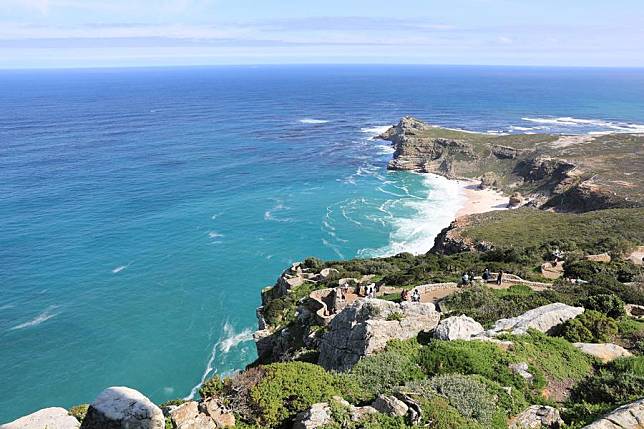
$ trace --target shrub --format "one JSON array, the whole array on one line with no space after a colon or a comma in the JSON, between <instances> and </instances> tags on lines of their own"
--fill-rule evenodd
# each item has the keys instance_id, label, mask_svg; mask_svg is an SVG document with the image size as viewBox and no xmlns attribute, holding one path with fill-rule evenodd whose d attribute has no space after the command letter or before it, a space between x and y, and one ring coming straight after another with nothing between
<instances>
[{"instance_id":1,"label":"shrub","mask_svg":"<svg viewBox=\"0 0 644 429\"><path fill-rule=\"evenodd\" d=\"M423 423L434 429L483 429L483 426L474 420L465 417L458 412L454 407L450 406L446 399L434 394L419 401L421 405L423 413Z\"/></svg>"},{"instance_id":2,"label":"shrub","mask_svg":"<svg viewBox=\"0 0 644 429\"><path fill-rule=\"evenodd\" d=\"M575 387L572 397L577 401L585 401L592 404L603 403L618 405L626 403L640 398L644 392L644 356L639 356L635 357L625 358L618 359L602 367L594 376L590 376L586 378Z\"/></svg>"},{"instance_id":3,"label":"shrub","mask_svg":"<svg viewBox=\"0 0 644 429\"><path fill-rule=\"evenodd\" d=\"M324 266L324 265L323 261L318 258L314 257L307 257L303 262L303 267L311 269L315 271L320 271Z\"/></svg>"},{"instance_id":4,"label":"shrub","mask_svg":"<svg viewBox=\"0 0 644 429\"><path fill-rule=\"evenodd\" d=\"M199 395L204 399L211 397L216 396L223 390L224 384L220 376L216 375L211 378L205 381L199 389Z\"/></svg>"},{"instance_id":5,"label":"shrub","mask_svg":"<svg viewBox=\"0 0 644 429\"><path fill-rule=\"evenodd\" d=\"M258 384L251 389L250 394L251 399L258 413L257 418L259 423L267 427L278 427L296 414L308 408L314 403L326 401L340 392L335 384L335 378L319 366L313 364L301 362L288 362L286 363L277 363L265 366L265 376Z\"/></svg>"},{"instance_id":6,"label":"shrub","mask_svg":"<svg viewBox=\"0 0 644 429\"><path fill-rule=\"evenodd\" d=\"M581 305L588 310L594 310L603 313L612 318L617 318L625 315L624 301L614 294L598 294L596 295L590 296L580 301L580 305Z\"/></svg>"},{"instance_id":7,"label":"shrub","mask_svg":"<svg viewBox=\"0 0 644 429\"><path fill-rule=\"evenodd\" d=\"M446 397L451 405L455 408L463 415L474 419L486 426L489 426L496 411L496 401L494 397L488 393L486 386L475 378L471 376L456 374L446 374L435 377L431 380L431 386L440 394Z\"/></svg>"},{"instance_id":8,"label":"shrub","mask_svg":"<svg viewBox=\"0 0 644 429\"><path fill-rule=\"evenodd\" d=\"M514 343L511 354L517 362L526 362L532 367L528 370L537 376L557 380L571 380L576 381L580 380L592 371L591 358L575 348L572 344L562 338L552 337L534 330L529 330L527 335L509 337Z\"/></svg>"},{"instance_id":9,"label":"shrub","mask_svg":"<svg viewBox=\"0 0 644 429\"><path fill-rule=\"evenodd\" d=\"M478 374L507 386L512 385L524 387L525 382L509 370L508 365L511 361L509 355L494 344L481 341L445 341L435 340L423 349L420 355L420 363L428 375L434 375L455 373L466 374Z\"/></svg>"},{"instance_id":10,"label":"shrub","mask_svg":"<svg viewBox=\"0 0 644 429\"><path fill-rule=\"evenodd\" d=\"M588 310L575 318L567 321L559 327L558 335L565 338L571 342L607 342L611 340L616 336L618 331L617 324L615 320L597 311L592 310Z\"/></svg>"},{"instance_id":11,"label":"shrub","mask_svg":"<svg viewBox=\"0 0 644 429\"><path fill-rule=\"evenodd\" d=\"M396 340L389 342L385 351L361 359L352 369L350 373L360 389L359 392L353 392L352 398L362 400L368 400L381 393L388 393L409 381L423 378L424 374L418 364L420 345L414 340L403 341Z\"/></svg>"},{"instance_id":12,"label":"shrub","mask_svg":"<svg viewBox=\"0 0 644 429\"><path fill-rule=\"evenodd\" d=\"M404 317L403 313L396 311L389 314L386 319L388 321L401 321L405 318Z\"/></svg>"},{"instance_id":13,"label":"shrub","mask_svg":"<svg viewBox=\"0 0 644 429\"><path fill-rule=\"evenodd\" d=\"M71 407L69 410L69 415L75 417L81 424L86 416L89 406L88 404L82 404Z\"/></svg>"}]
</instances>

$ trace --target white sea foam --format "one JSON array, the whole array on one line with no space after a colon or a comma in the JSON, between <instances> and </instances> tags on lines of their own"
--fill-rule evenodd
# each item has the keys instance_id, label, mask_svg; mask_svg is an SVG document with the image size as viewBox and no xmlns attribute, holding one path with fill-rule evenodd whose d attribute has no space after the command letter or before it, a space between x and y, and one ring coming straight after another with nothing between
<instances>
[{"instance_id":1,"label":"white sea foam","mask_svg":"<svg viewBox=\"0 0 644 429\"><path fill-rule=\"evenodd\" d=\"M215 231L209 231L208 234L209 238L214 239L220 238L225 236L224 235Z\"/></svg>"},{"instance_id":2,"label":"white sea foam","mask_svg":"<svg viewBox=\"0 0 644 429\"><path fill-rule=\"evenodd\" d=\"M113 270L112 268L112 273L116 274L124 270L129 266L127 265L122 265L117 267L116 266Z\"/></svg>"},{"instance_id":3,"label":"white sea foam","mask_svg":"<svg viewBox=\"0 0 644 429\"><path fill-rule=\"evenodd\" d=\"M218 339L213 345L207 362L206 367L198 384L193 387L189 395L184 398L186 400L192 400L195 396L200 388L206 380L214 371L214 363L219 351L223 356L230 352L230 350L244 342L252 340L252 332L249 327L245 329L238 333L237 333L229 322L225 322L223 328L223 336Z\"/></svg>"},{"instance_id":4,"label":"white sea foam","mask_svg":"<svg viewBox=\"0 0 644 429\"><path fill-rule=\"evenodd\" d=\"M1 306L0 305L0 310L4 310L9 309L14 307L14 305L12 304L5 304Z\"/></svg>"},{"instance_id":5,"label":"white sea foam","mask_svg":"<svg viewBox=\"0 0 644 429\"><path fill-rule=\"evenodd\" d=\"M305 124L322 124L327 123L330 121L326 120L310 118L303 118L305 119L300 119L299 122Z\"/></svg>"},{"instance_id":6,"label":"white sea foam","mask_svg":"<svg viewBox=\"0 0 644 429\"><path fill-rule=\"evenodd\" d=\"M17 325L9 329L12 330L17 330L31 327L39 325L44 322L60 314L59 312L54 313L54 310L58 308L58 306L53 305L48 307L41 313L31 320Z\"/></svg>"},{"instance_id":7,"label":"white sea foam","mask_svg":"<svg viewBox=\"0 0 644 429\"><path fill-rule=\"evenodd\" d=\"M393 228L387 245L377 249L363 249L358 252L361 257L379 257L388 256L404 252L419 254L427 252L434 245L434 240L438 233L452 221L464 202L460 183L435 175L426 173L423 177L424 183L428 190L426 198L403 199L393 201L381 207L382 211L390 214L390 221ZM395 202L401 205L406 209L412 212L412 216L391 216L391 209Z\"/></svg>"},{"instance_id":8,"label":"white sea foam","mask_svg":"<svg viewBox=\"0 0 644 429\"><path fill-rule=\"evenodd\" d=\"M391 125L383 125L381 126L365 127L361 128L361 132L364 133L369 134L373 136L377 136L383 133L393 126Z\"/></svg>"},{"instance_id":9,"label":"white sea foam","mask_svg":"<svg viewBox=\"0 0 644 429\"><path fill-rule=\"evenodd\" d=\"M265 211L264 216L264 220L268 221L283 222L287 223L293 221L293 218L287 217L277 217L275 214L276 212L289 210L291 208L286 206L282 203L278 202L275 206L270 209Z\"/></svg>"},{"instance_id":10,"label":"white sea foam","mask_svg":"<svg viewBox=\"0 0 644 429\"><path fill-rule=\"evenodd\" d=\"M644 133L644 124L640 124L627 122L596 119L586 119L570 117L553 117L541 118L523 117L522 120L529 122L546 125L554 127L582 128L600 128L613 133Z\"/></svg>"},{"instance_id":11,"label":"white sea foam","mask_svg":"<svg viewBox=\"0 0 644 429\"><path fill-rule=\"evenodd\" d=\"M376 146L378 149L378 153L382 155L386 155L393 154L395 151L394 147L390 145L378 145Z\"/></svg>"}]
</instances>

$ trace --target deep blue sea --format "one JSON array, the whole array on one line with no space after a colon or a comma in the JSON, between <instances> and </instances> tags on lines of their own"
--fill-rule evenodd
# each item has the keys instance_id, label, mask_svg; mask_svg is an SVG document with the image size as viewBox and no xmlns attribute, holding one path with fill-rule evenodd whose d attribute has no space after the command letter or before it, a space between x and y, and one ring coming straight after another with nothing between
<instances>
[{"instance_id":1,"label":"deep blue sea","mask_svg":"<svg viewBox=\"0 0 644 429\"><path fill-rule=\"evenodd\" d=\"M0 413L0 423L46 406L68 406L92 401L103 388L114 385L132 386L158 402L188 395L204 376L238 370L256 357L252 338L260 289L271 284L289 263L311 255L329 259L387 255L402 251L423 252L431 247L435 234L450 221L462 200L449 181L414 174L385 171L392 149L372 137L404 115L414 115L437 125L486 132L644 132L644 70L410 66L264 66L238 67L22 71L0 71Z\"/></svg>"}]
</instances>

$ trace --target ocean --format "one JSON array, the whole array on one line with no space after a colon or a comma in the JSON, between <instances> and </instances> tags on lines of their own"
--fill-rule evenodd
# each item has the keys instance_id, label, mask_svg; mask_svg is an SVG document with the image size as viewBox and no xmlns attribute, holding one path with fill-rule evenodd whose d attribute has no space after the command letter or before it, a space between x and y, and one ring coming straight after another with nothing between
<instances>
[{"instance_id":1,"label":"ocean","mask_svg":"<svg viewBox=\"0 0 644 429\"><path fill-rule=\"evenodd\" d=\"M462 202L457 186L443 178L385 170L394 150L374 137L405 115L413 115L436 125L490 133L581 132L644 132L644 70L433 66L261 66L176 68L0 71L0 412L0 423L47 406L65 406L91 402L104 387L127 384L158 402L191 395L206 376L235 372L256 358L252 339L260 289L271 284L289 264L308 256L339 259L428 251L436 234L450 222Z\"/></svg>"}]
</instances>

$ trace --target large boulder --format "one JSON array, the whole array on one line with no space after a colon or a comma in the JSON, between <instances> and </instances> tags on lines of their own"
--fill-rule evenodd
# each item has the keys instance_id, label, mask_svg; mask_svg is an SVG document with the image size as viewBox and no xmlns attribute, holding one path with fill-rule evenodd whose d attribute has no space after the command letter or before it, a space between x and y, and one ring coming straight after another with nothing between
<instances>
[{"instance_id":1,"label":"large boulder","mask_svg":"<svg viewBox=\"0 0 644 429\"><path fill-rule=\"evenodd\" d=\"M394 396L384 395L379 395L373 403L372 406L374 409L382 413L394 416L405 416L410 408L404 402Z\"/></svg>"},{"instance_id":2,"label":"large boulder","mask_svg":"<svg viewBox=\"0 0 644 429\"><path fill-rule=\"evenodd\" d=\"M493 328L487 331L488 336L495 336L504 333L511 333L517 335L525 334L529 328L544 332L548 332L553 328L568 320L576 317L584 312L584 307L576 307L561 303L553 303L530 310L519 316L512 318L497 320Z\"/></svg>"},{"instance_id":3,"label":"large boulder","mask_svg":"<svg viewBox=\"0 0 644 429\"><path fill-rule=\"evenodd\" d=\"M587 426L583 429L639 429L644 428L644 397L632 403L620 407Z\"/></svg>"},{"instance_id":4,"label":"large boulder","mask_svg":"<svg viewBox=\"0 0 644 429\"><path fill-rule=\"evenodd\" d=\"M145 396L136 390L125 387L110 387L103 391L90 406L81 426L84 429L165 429L165 419L161 410Z\"/></svg>"},{"instance_id":5,"label":"large boulder","mask_svg":"<svg viewBox=\"0 0 644 429\"><path fill-rule=\"evenodd\" d=\"M445 340L468 340L484 333L484 329L482 325L471 318L462 314L461 316L453 316L443 320L442 319L434 331L433 337L438 339Z\"/></svg>"},{"instance_id":6,"label":"large boulder","mask_svg":"<svg viewBox=\"0 0 644 429\"><path fill-rule=\"evenodd\" d=\"M329 370L345 371L351 368L361 357L373 354L384 349L388 341L395 339L407 339L417 336L420 331L432 331L438 324L440 316L432 303L420 303L404 302L400 304L388 301L376 299L359 299L336 315L329 325L329 331L325 333L321 341L320 348L319 364Z\"/></svg>"},{"instance_id":7,"label":"large boulder","mask_svg":"<svg viewBox=\"0 0 644 429\"><path fill-rule=\"evenodd\" d=\"M217 427L212 419L207 415L200 413L199 404L194 401L189 401L178 406L169 413L173 428L180 429L215 429Z\"/></svg>"},{"instance_id":8,"label":"large boulder","mask_svg":"<svg viewBox=\"0 0 644 429\"><path fill-rule=\"evenodd\" d=\"M533 405L514 418L510 425L510 429L528 429L551 428L559 428L563 423L563 422L557 409L549 406Z\"/></svg>"},{"instance_id":9,"label":"large boulder","mask_svg":"<svg viewBox=\"0 0 644 429\"><path fill-rule=\"evenodd\" d=\"M593 356L605 363L610 362L621 357L629 357L633 355L629 351L618 345L610 343L601 343L597 344L593 343L574 343L574 346L581 351L585 353Z\"/></svg>"},{"instance_id":10,"label":"large boulder","mask_svg":"<svg viewBox=\"0 0 644 429\"><path fill-rule=\"evenodd\" d=\"M69 415L68 411L63 408L57 407L52 407L43 409L22 417L9 423L0 425L0 429L41 429L45 428L50 429L77 429L81 426L76 418Z\"/></svg>"}]
</instances>

